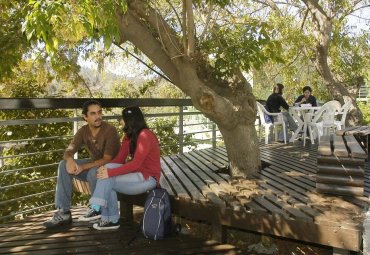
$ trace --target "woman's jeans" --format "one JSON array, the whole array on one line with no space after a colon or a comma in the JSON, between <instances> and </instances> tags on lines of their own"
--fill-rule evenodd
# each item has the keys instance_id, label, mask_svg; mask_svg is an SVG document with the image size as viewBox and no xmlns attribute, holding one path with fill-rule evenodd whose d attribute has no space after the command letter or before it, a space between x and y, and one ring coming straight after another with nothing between
<instances>
[{"instance_id":1,"label":"woman's jeans","mask_svg":"<svg viewBox=\"0 0 370 255\"><path fill-rule=\"evenodd\" d=\"M131 173L120 175L105 179L98 179L93 195L90 200L90 204L95 204L101 206L101 220L105 221L116 222L119 220L119 213L117 197L116 191L128 195L135 195L143 193L156 187L156 179L150 176L146 181L143 176L139 171ZM108 168L115 168L120 166L123 164L110 163L105 165Z\"/></svg>"},{"instance_id":2,"label":"woman's jeans","mask_svg":"<svg viewBox=\"0 0 370 255\"><path fill-rule=\"evenodd\" d=\"M59 208L65 211L70 209L71 204L72 188L72 177L84 181L88 181L91 192L93 192L95 188L96 184L96 175L97 167L89 169L88 171L84 171L77 175L69 174L66 169L66 161L62 160L59 164L58 169L58 174L56 191L55 196L55 204L56 208ZM91 162L91 159L75 159L75 162L79 165L85 164Z\"/></svg>"}]
</instances>

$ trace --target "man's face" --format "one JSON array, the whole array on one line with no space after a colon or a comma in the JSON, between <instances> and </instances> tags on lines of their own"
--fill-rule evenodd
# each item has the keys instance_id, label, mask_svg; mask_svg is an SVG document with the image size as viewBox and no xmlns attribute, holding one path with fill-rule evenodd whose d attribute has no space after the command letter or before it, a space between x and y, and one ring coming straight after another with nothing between
<instances>
[{"instance_id":1,"label":"man's face","mask_svg":"<svg viewBox=\"0 0 370 255\"><path fill-rule=\"evenodd\" d=\"M308 90L307 90L305 91L304 92L304 96L306 99L309 98L309 97L311 94L312 93Z\"/></svg>"},{"instance_id":2,"label":"man's face","mask_svg":"<svg viewBox=\"0 0 370 255\"><path fill-rule=\"evenodd\" d=\"M87 114L84 118L90 127L95 127L97 128L101 126L102 120L102 110L100 106L98 105L89 105L88 108Z\"/></svg>"}]
</instances>

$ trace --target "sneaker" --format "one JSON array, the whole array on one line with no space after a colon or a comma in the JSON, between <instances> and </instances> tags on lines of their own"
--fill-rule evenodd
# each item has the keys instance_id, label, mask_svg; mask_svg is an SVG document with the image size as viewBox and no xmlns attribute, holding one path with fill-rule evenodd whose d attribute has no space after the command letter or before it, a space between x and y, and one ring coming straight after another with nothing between
<instances>
[{"instance_id":1,"label":"sneaker","mask_svg":"<svg viewBox=\"0 0 370 255\"><path fill-rule=\"evenodd\" d=\"M91 208L90 208L86 214L78 218L78 221L85 222L93 221L101 218L101 213L100 211L96 211Z\"/></svg>"},{"instance_id":2,"label":"sneaker","mask_svg":"<svg viewBox=\"0 0 370 255\"><path fill-rule=\"evenodd\" d=\"M70 224L72 223L72 218L71 213L70 211L66 212L60 211L58 210L53 216L52 218L45 222L43 224L45 228L52 228Z\"/></svg>"},{"instance_id":3,"label":"sneaker","mask_svg":"<svg viewBox=\"0 0 370 255\"><path fill-rule=\"evenodd\" d=\"M97 223L93 224L93 228L99 230L107 230L118 229L120 226L119 222L114 223L112 222L102 220Z\"/></svg>"}]
</instances>

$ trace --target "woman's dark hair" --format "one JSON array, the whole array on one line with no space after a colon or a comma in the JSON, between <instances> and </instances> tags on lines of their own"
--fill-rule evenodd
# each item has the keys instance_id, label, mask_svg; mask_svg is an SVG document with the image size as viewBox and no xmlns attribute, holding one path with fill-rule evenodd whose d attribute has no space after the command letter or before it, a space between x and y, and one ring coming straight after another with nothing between
<instances>
[{"instance_id":1,"label":"woman's dark hair","mask_svg":"<svg viewBox=\"0 0 370 255\"><path fill-rule=\"evenodd\" d=\"M101 103L99 101L95 100L89 100L85 102L84 103L82 107L82 114L86 116L87 116L88 108L91 105L97 105L101 107Z\"/></svg>"},{"instance_id":2,"label":"woman's dark hair","mask_svg":"<svg viewBox=\"0 0 370 255\"><path fill-rule=\"evenodd\" d=\"M122 116L123 120L125 123L123 130L124 132L130 140L130 154L134 155L136 149L136 145L138 137L140 133L143 129L147 129L148 127L146 123L142 112L139 107L126 107L122 112Z\"/></svg>"},{"instance_id":3,"label":"woman's dark hair","mask_svg":"<svg viewBox=\"0 0 370 255\"><path fill-rule=\"evenodd\" d=\"M303 92L303 93L308 90L311 94L312 92L312 90L310 86L305 86L305 88L304 86L302 90Z\"/></svg>"},{"instance_id":4,"label":"woman's dark hair","mask_svg":"<svg viewBox=\"0 0 370 255\"><path fill-rule=\"evenodd\" d=\"M273 93L277 93L281 95L282 95L282 90L283 92L284 85L280 83L277 83L273 88Z\"/></svg>"}]
</instances>

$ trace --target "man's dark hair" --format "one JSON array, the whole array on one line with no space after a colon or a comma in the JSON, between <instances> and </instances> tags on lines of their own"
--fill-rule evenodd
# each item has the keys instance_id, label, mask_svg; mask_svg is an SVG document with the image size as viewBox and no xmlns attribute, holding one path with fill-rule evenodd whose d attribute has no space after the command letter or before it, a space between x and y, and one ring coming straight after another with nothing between
<instances>
[{"instance_id":1,"label":"man's dark hair","mask_svg":"<svg viewBox=\"0 0 370 255\"><path fill-rule=\"evenodd\" d=\"M88 108L91 105L97 105L101 107L101 103L99 101L95 100L89 100L85 102L84 103L82 109L82 114L86 116L87 116Z\"/></svg>"},{"instance_id":2,"label":"man's dark hair","mask_svg":"<svg viewBox=\"0 0 370 255\"><path fill-rule=\"evenodd\" d=\"M302 92L303 90L303 93L308 90L311 94L312 92L312 90L310 86L304 86Z\"/></svg>"},{"instance_id":3,"label":"man's dark hair","mask_svg":"<svg viewBox=\"0 0 370 255\"><path fill-rule=\"evenodd\" d=\"M284 85L280 83L277 83L273 88L273 93L277 93L281 95L282 95L282 90L283 92Z\"/></svg>"}]
</instances>

